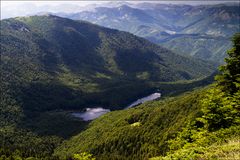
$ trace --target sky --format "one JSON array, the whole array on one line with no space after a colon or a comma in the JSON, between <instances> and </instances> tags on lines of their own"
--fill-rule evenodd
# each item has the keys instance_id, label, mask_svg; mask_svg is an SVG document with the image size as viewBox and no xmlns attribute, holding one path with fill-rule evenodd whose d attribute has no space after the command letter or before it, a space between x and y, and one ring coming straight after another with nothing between
<instances>
[{"instance_id":1,"label":"sky","mask_svg":"<svg viewBox=\"0 0 240 160\"><path fill-rule=\"evenodd\" d=\"M68 13L71 12L76 12L87 9L91 9L91 5L95 4L102 5L112 2L116 3L119 2L123 2L125 1L86 1L88 0L82 1L30 1L32 0L24 1L13 1L1 0L1 19L20 16L26 16L38 13L47 12L64 12ZM178 1L180 0L173 1L175 0L165 1L160 0L150 1L138 1L134 0L136 1L127 1L125 2L133 3L151 2L154 3L165 3L170 4L168 3L177 4L189 4L193 5L206 4L215 4L220 3L231 2L231 1L230 0L226 1L222 0L223 1L202 0L203 1L198 0L190 1L192 0ZM232 2L238 2L240 1L235 1L233 0Z\"/></svg>"}]
</instances>

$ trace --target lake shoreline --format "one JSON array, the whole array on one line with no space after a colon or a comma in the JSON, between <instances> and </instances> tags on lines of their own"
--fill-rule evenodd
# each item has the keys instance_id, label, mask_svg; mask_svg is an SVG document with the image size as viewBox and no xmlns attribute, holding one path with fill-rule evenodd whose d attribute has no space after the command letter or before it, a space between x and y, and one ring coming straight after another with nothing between
<instances>
[{"instance_id":1,"label":"lake shoreline","mask_svg":"<svg viewBox=\"0 0 240 160\"><path fill-rule=\"evenodd\" d=\"M111 111L110 109L106 109L101 107L95 107L91 108L87 108L85 110L87 111L83 112L72 112L71 115L76 118L80 118L84 121L90 121L95 119ZM155 92L147 96L140 98L123 108L123 110L135 107L141 104L146 102L155 100L160 98L161 97L161 93L159 93Z\"/></svg>"}]
</instances>

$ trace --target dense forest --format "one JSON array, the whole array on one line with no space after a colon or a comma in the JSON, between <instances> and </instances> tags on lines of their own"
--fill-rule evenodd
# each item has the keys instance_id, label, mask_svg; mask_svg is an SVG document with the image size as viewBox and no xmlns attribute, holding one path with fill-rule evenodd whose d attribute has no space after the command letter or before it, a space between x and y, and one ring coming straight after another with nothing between
<instances>
[{"instance_id":1,"label":"dense forest","mask_svg":"<svg viewBox=\"0 0 240 160\"><path fill-rule=\"evenodd\" d=\"M215 71L215 66L209 63L204 61L180 56L168 50L128 33L109 29L94 25L87 22L75 21L50 15L48 16L36 16L7 19L1 21L1 48L2 52L1 59L1 68L3 71L3 82L12 85L14 92L19 95L25 109L34 111L39 110L66 109L82 109L78 106L91 105L102 105L111 107L113 109L119 109L141 95L145 94L163 86L160 82L164 83L185 80L199 79L207 77ZM170 93L175 91L169 88L163 87L163 92ZM22 93L16 93L18 89ZM60 95L63 98L59 99ZM127 98L125 93L127 91ZM11 88L10 86L5 88Z\"/></svg>"},{"instance_id":2,"label":"dense forest","mask_svg":"<svg viewBox=\"0 0 240 160\"><path fill-rule=\"evenodd\" d=\"M228 51L229 57L225 59L226 65L220 67L221 74L217 75L215 83L207 87L190 92L184 94L176 97L168 98L159 101L147 103L131 109L109 113L90 123L88 128L83 132L60 145L55 151L55 155L59 155L62 159L72 154L86 151L93 154L99 159L148 159L146 158L158 159L238 159L240 151L239 145L240 127L240 36L238 33L233 39L234 45L232 49Z\"/></svg>"},{"instance_id":3,"label":"dense forest","mask_svg":"<svg viewBox=\"0 0 240 160\"><path fill-rule=\"evenodd\" d=\"M234 159L238 159L240 150L239 146L240 106L240 33L233 37L234 47L228 51L229 57L225 60L227 64L220 67L221 74L217 75L215 83L207 87L172 98L168 98L159 101L147 103L128 110L112 112L105 115L90 123L88 129L76 136L65 142L55 150L55 155L59 155L62 159L72 154L86 151L91 153L99 159L145 159L161 155L161 157L157 157L152 159L213 159L215 158L220 159L225 158Z\"/></svg>"},{"instance_id":4,"label":"dense forest","mask_svg":"<svg viewBox=\"0 0 240 160\"><path fill-rule=\"evenodd\" d=\"M143 39L128 33L105 28L81 21L75 21L50 15L48 16L39 16L23 17L1 20L1 72L0 143L0 159L37 159L47 159L51 160L66 159L143 159L150 158L161 159L182 158L188 156L195 158L199 158L239 156L239 149L237 145L237 139L239 135L240 77L240 34L236 34L233 39L233 48L227 52L229 56L226 60L226 65L220 67L220 73L214 73L215 66L205 61L181 56ZM80 119L70 116L69 112L73 110L82 110L85 106L102 105L112 107L110 112L91 122L85 122ZM159 101L145 103L137 107L125 110L116 110L121 109L135 98L159 89L164 96ZM217 74L215 83L203 88L212 82L212 77Z\"/></svg>"}]
</instances>

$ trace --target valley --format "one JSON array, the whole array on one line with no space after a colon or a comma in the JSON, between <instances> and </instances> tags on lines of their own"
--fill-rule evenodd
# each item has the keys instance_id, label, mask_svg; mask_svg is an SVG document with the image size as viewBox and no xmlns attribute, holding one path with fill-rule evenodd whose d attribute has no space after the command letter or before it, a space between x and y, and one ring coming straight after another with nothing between
<instances>
[{"instance_id":1,"label":"valley","mask_svg":"<svg viewBox=\"0 0 240 160\"><path fill-rule=\"evenodd\" d=\"M83 119L85 121L87 121L95 119L104 114L110 112L110 110L109 109L105 109L101 107L96 107L98 108L91 107L93 108L86 108L84 112L77 112L71 113L72 116ZM161 94L159 93L154 93L152 94L147 96L139 99L133 102L126 107L124 108L127 109L128 109L136 106L143 103L157 99L161 97ZM114 108L113 106L112 108Z\"/></svg>"},{"instance_id":2,"label":"valley","mask_svg":"<svg viewBox=\"0 0 240 160\"><path fill-rule=\"evenodd\" d=\"M152 2L92 2L58 2L62 5L37 1L30 5L31 2L2 3L10 8L1 8L5 17L7 12L10 18L1 19L0 50L1 50L0 65L0 160L147 160L145 159L160 160L190 159L197 160L220 159L238 159L240 151L238 145L240 133L240 60L239 5L235 3L220 3L196 5L181 4L181 2L171 4ZM16 8L10 15L8 10L18 4L23 4ZM18 16L10 16L25 11ZM83 3L88 5L80 7Z\"/></svg>"},{"instance_id":3,"label":"valley","mask_svg":"<svg viewBox=\"0 0 240 160\"><path fill-rule=\"evenodd\" d=\"M22 152L24 157L33 155L42 157L46 156L50 156L53 152L54 147L48 148L47 146L55 146L62 142L64 139L69 138L85 129L89 122L85 122L78 118L69 115L69 111L75 110L81 111L92 106L104 106L112 111L122 109L129 104L138 98L159 91L163 97L165 96L176 95L197 87L203 86L211 83L215 74L216 66L208 62L201 60L180 56L166 49L156 45L144 39L125 32L110 29L91 24L83 21L76 21L51 15L41 16L20 17L3 20L1 22L1 73L2 77L1 82L1 90L4 90L1 97L1 133L4 143L4 152L11 152L17 148ZM28 139L32 139L35 143L18 138L22 136ZM25 147L30 145L32 149L29 150ZM43 147L42 149L37 149L39 145ZM30 152L34 149L34 153Z\"/></svg>"}]
</instances>

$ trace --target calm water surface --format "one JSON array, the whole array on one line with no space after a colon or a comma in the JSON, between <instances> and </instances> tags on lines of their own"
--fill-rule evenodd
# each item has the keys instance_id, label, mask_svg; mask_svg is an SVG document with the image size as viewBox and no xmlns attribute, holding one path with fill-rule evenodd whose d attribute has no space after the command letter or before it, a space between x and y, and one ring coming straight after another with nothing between
<instances>
[{"instance_id":1,"label":"calm water surface","mask_svg":"<svg viewBox=\"0 0 240 160\"><path fill-rule=\"evenodd\" d=\"M86 111L84 112L76 112L72 113L72 116L83 119L85 121L87 121L95 119L106 113L110 112L110 109L106 109L101 107L98 107L94 108L86 108ZM161 93L154 93L152 94L147 96L139 99L135 101L128 105L125 109L131 108L138 105L148 101L151 101L157 99L161 97Z\"/></svg>"}]
</instances>

